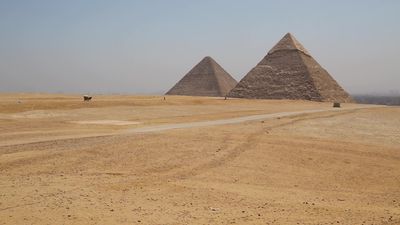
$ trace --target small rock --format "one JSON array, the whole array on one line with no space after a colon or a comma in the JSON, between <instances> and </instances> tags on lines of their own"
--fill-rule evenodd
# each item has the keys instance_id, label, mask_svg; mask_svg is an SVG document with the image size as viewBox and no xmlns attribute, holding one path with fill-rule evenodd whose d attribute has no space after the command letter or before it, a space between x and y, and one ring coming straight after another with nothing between
<instances>
[{"instance_id":1,"label":"small rock","mask_svg":"<svg viewBox=\"0 0 400 225\"><path fill-rule=\"evenodd\" d=\"M216 212L214 211L219 211L219 209L217 208L210 207L210 210Z\"/></svg>"}]
</instances>

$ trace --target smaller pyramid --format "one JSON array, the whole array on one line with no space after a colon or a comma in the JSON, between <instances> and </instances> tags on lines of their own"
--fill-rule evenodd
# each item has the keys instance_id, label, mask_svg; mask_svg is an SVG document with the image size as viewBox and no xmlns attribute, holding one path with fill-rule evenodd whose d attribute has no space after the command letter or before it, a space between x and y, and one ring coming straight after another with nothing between
<instances>
[{"instance_id":1,"label":"smaller pyramid","mask_svg":"<svg viewBox=\"0 0 400 225\"><path fill-rule=\"evenodd\" d=\"M238 84L235 88L231 90L227 96L241 98L278 99L297 99L317 101L351 102L353 101L350 96L333 78L310 54L296 38L288 32L268 53Z\"/></svg>"},{"instance_id":2,"label":"smaller pyramid","mask_svg":"<svg viewBox=\"0 0 400 225\"><path fill-rule=\"evenodd\" d=\"M200 96L225 96L230 90L236 86L237 82L234 78L221 67L215 60L208 56L204 58L194 67L177 83L165 94L170 95L177 95Z\"/></svg>"}]
</instances>

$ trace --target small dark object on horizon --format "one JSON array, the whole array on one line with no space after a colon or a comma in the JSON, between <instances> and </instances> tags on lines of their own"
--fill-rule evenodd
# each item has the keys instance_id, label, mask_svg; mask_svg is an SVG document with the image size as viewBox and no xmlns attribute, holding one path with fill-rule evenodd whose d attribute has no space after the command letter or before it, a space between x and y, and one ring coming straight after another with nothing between
<instances>
[{"instance_id":1,"label":"small dark object on horizon","mask_svg":"<svg viewBox=\"0 0 400 225\"><path fill-rule=\"evenodd\" d=\"M340 103L336 102L334 102L333 105L334 108L340 108L341 107Z\"/></svg>"},{"instance_id":2,"label":"small dark object on horizon","mask_svg":"<svg viewBox=\"0 0 400 225\"><path fill-rule=\"evenodd\" d=\"M92 97L93 96L84 95L83 97L84 101L91 101Z\"/></svg>"}]
</instances>

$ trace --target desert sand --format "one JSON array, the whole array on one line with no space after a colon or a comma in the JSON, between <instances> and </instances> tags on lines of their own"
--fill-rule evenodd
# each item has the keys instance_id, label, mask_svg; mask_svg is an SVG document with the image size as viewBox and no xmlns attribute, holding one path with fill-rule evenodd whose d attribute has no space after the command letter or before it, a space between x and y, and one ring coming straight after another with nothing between
<instances>
[{"instance_id":1,"label":"desert sand","mask_svg":"<svg viewBox=\"0 0 400 225\"><path fill-rule=\"evenodd\" d=\"M400 107L372 106L352 104L343 104L341 109L333 110L331 103L281 100L253 100L200 97L167 96L165 101L162 96L94 96L93 102L83 102L80 95L18 94L0 94L0 224L86 224L314 224L400 224ZM274 117L221 124L211 122L275 113ZM184 126L177 129L151 130L147 132L137 132L152 127L173 127L179 124L207 123L211 124L202 126ZM316 111L311 113L287 114L287 112Z\"/></svg>"}]
</instances>

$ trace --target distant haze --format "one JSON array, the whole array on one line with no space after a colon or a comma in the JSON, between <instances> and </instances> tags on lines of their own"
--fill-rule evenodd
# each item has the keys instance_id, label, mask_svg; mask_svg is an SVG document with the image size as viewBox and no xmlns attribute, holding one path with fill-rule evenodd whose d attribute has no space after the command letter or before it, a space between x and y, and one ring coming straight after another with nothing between
<instances>
[{"instance_id":1,"label":"distant haze","mask_svg":"<svg viewBox=\"0 0 400 225\"><path fill-rule=\"evenodd\" d=\"M350 93L400 93L400 1L391 0L373 1L335 1L319 0L297 1L263 1L206 0L198 1L172 0L112 1L100 0L72 1L48 0L34 1L4 0L0 2L0 92L130 93L137 94L164 93L205 56L210 55L238 81L267 54L268 50L288 32L292 33L308 50L319 63Z\"/></svg>"}]
</instances>

